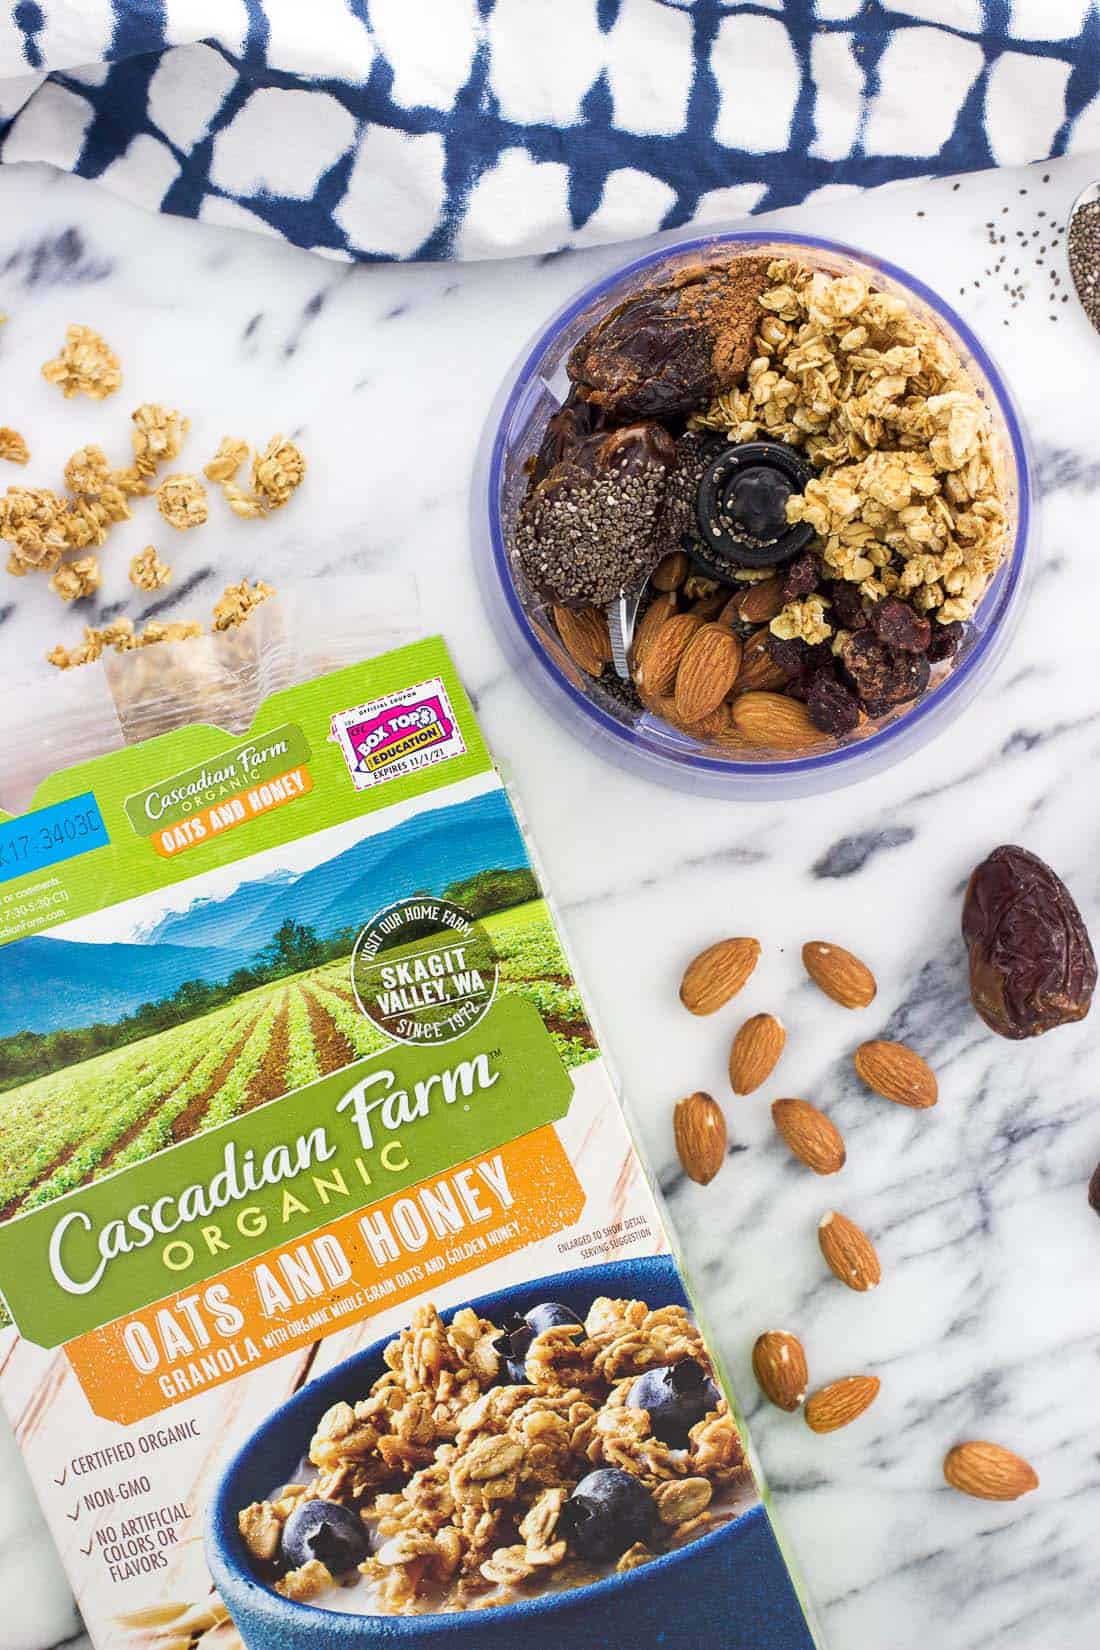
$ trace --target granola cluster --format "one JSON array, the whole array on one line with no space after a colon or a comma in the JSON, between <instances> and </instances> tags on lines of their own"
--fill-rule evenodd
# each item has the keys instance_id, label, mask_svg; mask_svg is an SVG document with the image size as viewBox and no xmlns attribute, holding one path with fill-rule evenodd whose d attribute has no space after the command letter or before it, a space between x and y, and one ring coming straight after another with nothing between
<instances>
[{"instance_id":1,"label":"granola cluster","mask_svg":"<svg viewBox=\"0 0 1100 1650\"><path fill-rule=\"evenodd\" d=\"M45 363L42 368L42 375L48 382L58 385L67 399L80 392L94 400L103 400L119 388L122 378L119 360L102 336L90 327L75 324L68 327L65 342L57 357Z\"/></svg>"},{"instance_id":2,"label":"granola cluster","mask_svg":"<svg viewBox=\"0 0 1100 1650\"><path fill-rule=\"evenodd\" d=\"M209 516L206 490L199 479L192 474L178 473L167 477L158 487L156 493L158 510L165 521L178 530L187 530L204 524Z\"/></svg>"},{"instance_id":3,"label":"granola cluster","mask_svg":"<svg viewBox=\"0 0 1100 1650\"><path fill-rule=\"evenodd\" d=\"M598 1298L583 1323L561 1323L535 1334L526 1352L524 1384L512 1384L502 1348L507 1333L467 1307L445 1325L432 1305L423 1306L384 1353L386 1370L361 1402L336 1404L322 1417L308 1453L316 1474L308 1483L293 1483L239 1513L239 1530L259 1574L286 1597L305 1602L356 1576L336 1575L316 1556L290 1569L282 1552L286 1521L308 1502L322 1501L353 1512L369 1533L369 1554L356 1568L371 1586L369 1613L404 1614L492 1607L545 1589L581 1586L614 1568L625 1572L731 1518L713 1499L746 1472L740 1436L722 1398L691 1428L684 1448L673 1448L655 1436L649 1412L627 1403L639 1375L691 1361L710 1369L702 1336L682 1306L651 1309L644 1301ZM616 1468L653 1509L651 1529L602 1567L579 1553L573 1493L595 1468Z\"/></svg>"},{"instance_id":4,"label":"granola cluster","mask_svg":"<svg viewBox=\"0 0 1100 1650\"><path fill-rule=\"evenodd\" d=\"M7 426L0 426L0 459L17 464L24 465L29 462L30 454L26 440L19 431Z\"/></svg>"},{"instance_id":5,"label":"granola cluster","mask_svg":"<svg viewBox=\"0 0 1100 1650\"><path fill-rule=\"evenodd\" d=\"M250 450L247 443L235 437L223 437L215 456L203 469L207 478L221 485L223 495L231 511L241 519L258 519L286 504L304 479L306 465L304 457L295 444L281 435L275 435L264 450L253 455L250 487L242 488L235 479L242 465L247 461Z\"/></svg>"},{"instance_id":6,"label":"granola cluster","mask_svg":"<svg viewBox=\"0 0 1100 1650\"><path fill-rule=\"evenodd\" d=\"M822 472L787 503L787 520L812 524L827 578L851 582L869 604L896 594L944 624L969 619L1005 552L1007 522L993 453L989 413L948 340L899 297L871 289L859 275L832 276L780 258L768 267L772 284L758 299L764 312L744 386L718 397L693 422L693 427L722 430L735 442L767 437L803 449ZM772 621L772 632L781 638L802 637L798 615L782 613Z\"/></svg>"},{"instance_id":7,"label":"granola cluster","mask_svg":"<svg viewBox=\"0 0 1100 1650\"><path fill-rule=\"evenodd\" d=\"M163 587L172 579L172 567L161 561L154 546L150 544L131 559L129 567L129 579L134 586L147 592L152 592Z\"/></svg>"}]
</instances>

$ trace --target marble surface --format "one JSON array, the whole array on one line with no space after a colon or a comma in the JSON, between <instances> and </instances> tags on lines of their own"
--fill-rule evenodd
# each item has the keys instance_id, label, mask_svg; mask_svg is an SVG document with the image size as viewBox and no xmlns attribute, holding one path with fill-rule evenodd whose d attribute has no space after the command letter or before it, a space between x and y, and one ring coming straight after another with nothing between
<instances>
[{"instance_id":1,"label":"marble surface","mask_svg":"<svg viewBox=\"0 0 1100 1650\"><path fill-rule=\"evenodd\" d=\"M967 1004L957 920L966 873L998 841L1022 841L1063 873L1096 928L1100 890L1095 844L1100 688L1097 673L1100 344L1073 303L1049 302L1065 260L1048 233L1100 162L1087 159L812 203L775 221L873 247L941 289L979 329L1003 363L1030 427L1043 497L1030 601L1014 644L983 696L934 745L872 781L807 803L733 804L681 795L608 768L535 706L490 635L470 566L467 487L476 440L499 379L538 321L576 287L617 262L616 250L492 266L348 269L246 234L150 218L88 185L32 168L0 171L1 419L25 430L35 455L27 478L49 484L74 446L94 439L123 456L128 408L149 397L185 407L194 422L189 453L200 463L222 433L299 432L312 469L292 508L263 524L235 522L217 506L203 531L170 538L148 508L110 541L105 603L126 600L125 561L150 538L171 555L177 580L155 605L172 616L203 612L229 577L415 571L427 625L445 630L496 750L507 759L711 1321L746 1400L777 1509L833 1650L1061 1650L1100 1638L1097 1228L1084 1189L1100 1148L1094 1077L1100 1018L1019 1047L988 1035ZM0 1438L0 1582L5 1650L46 1650L81 1633L9 1438ZM758 1401L748 1365L754 1335L778 1324L802 1333L815 1382L870 1368L883 1378L881 1399L860 1424L825 1439ZM52 685L42 651L81 626L41 585L0 583L0 662L5 683L31 672L28 706ZM691 1021L675 1000L680 969L696 948L725 932L758 934L766 956L741 1001L709 1022ZM945 1448L964 1436L992 1436L1028 1454L1042 1475L1042 1491L1017 1505L980 1504L947 1490L939 1473ZM858 1039L878 1034L909 1038L938 1068L942 1100L933 1113L908 1113L860 1093L848 1057ZM37 374L73 319L101 327L122 354L127 381L115 403L64 402ZM765 1103L771 1093L802 1094L826 1103L848 1136L849 1164L836 1182L817 1182L776 1144ZM671 1143L671 1102L700 1086L725 1099L735 1149L719 1181L703 1190L681 1178ZM770 1091L735 1102L724 1077L729 1037L745 1013L768 1008L788 1023L789 1049ZM798 947L811 936L847 943L874 965L878 1001L857 1019L820 998L802 978ZM813 1228L831 1202L864 1224L880 1245L884 1284L867 1298L846 1292L823 1270Z\"/></svg>"}]
</instances>

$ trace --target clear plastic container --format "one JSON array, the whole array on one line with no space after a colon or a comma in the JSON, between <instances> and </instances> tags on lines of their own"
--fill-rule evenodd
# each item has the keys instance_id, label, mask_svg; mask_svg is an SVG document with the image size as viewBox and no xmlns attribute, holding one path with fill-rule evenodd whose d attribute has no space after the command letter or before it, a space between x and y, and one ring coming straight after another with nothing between
<instances>
[{"instance_id":1,"label":"clear plastic container","mask_svg":"<svg viewBox=\"0 0 1100 1650\"><path fill-rule=\"evenodd\" d=\"M661 247L588 287L565 304L525 349L498 394L482 437L472 491L472 538L478 575L492 622L510 660L538 698L585 743L633 771L690 791L748 798L813 794L862 780L923 746L959 715L990 677L1018 622L1034 552L1035 528L1032 464L1023 421L1004 379L984 345L945 301L915 277L884 259L812 236L788 237L760 232L730 232ZM1009 525L1008 551L972 622L970 634L951 664L939 668L923 698L861 729L846 742L799 757L729 755L630 705L583 674L560 645L542 600L528 589L511 549L513 523L527 484L524 464L538 448L546 423L568 393L566 361L575 343L602 315L639 289L688 264L721 260L738 251L798 258L833 274L859 272L878 289L898 294L951 341L991 411Z\"/></svg>"}]
</instances>

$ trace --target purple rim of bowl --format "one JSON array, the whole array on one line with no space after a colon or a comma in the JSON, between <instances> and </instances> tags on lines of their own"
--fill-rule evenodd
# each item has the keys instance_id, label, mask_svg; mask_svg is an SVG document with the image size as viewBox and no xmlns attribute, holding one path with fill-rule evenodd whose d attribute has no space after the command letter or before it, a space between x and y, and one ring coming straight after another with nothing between
<instances>
[{"instance_id":1,"label":"purple rim of bowl","mask_svg":"<svg viewBox=\"0 0 1100 1650\"><path fill-rule=\"evenodd\" d=\"M508 606L533 654L552 682L585 715L626 748L640 749L653 760L732 777L788 776L834 772L858 757L886 748L903 734L909 735L959 693L994 646L1021 581L1032 512L1031 470L1023 429L1002 374L976 335L956 311L916 276L889 261L842 242L806 234L733 231L670 244L634 260L581 290L549 323L534 342L516 376L493 435L488 474L488 514L494 570ZM709 757L703 749L655 749L643 732L625 727L571 683L543 646L516 591L503 534L499 508L506 442L515 412L546 352L563 327L607 292L654 265L685 254L724 246L760 244L811 248L853 260L879 272L916 295L947 323L976 361L995 398L1011 444L1017 483L1017 517L1012 554L994 578L982 604L994 603L989 621L961 663L909 710L875 732L829 752L790 760L747 763Z\"/></svg>"}]
</instances>

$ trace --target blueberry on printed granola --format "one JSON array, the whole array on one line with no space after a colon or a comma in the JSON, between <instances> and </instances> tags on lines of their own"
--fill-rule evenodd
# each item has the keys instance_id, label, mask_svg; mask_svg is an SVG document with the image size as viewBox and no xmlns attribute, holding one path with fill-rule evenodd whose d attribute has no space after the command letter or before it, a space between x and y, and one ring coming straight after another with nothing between
<instances>
[{"instance_id":1,"label":"blueberry on printed granola","mask_svg":"<svg viewBox=\"0 0 1100 1650\"><path fill-rule=\"evenodd\" d=\"M320 1561L333 1577L350 1573L366 1558L370 1550L369 1534L361 1519L347 1507L323 1498L300 1503L287 1519L282 1532L281 1558L289 1570L297 1569L313 1561Z\"/></svg>"},{"instance_id":2,"label":"blueberry on printed granola","mask_svg":"<svg viewBox=\"0 0 1100 1650\"><path fill-rule=\"evenodd\" d=\"M648 1411L652 1433L671 1448L683 1448L687 1446L691 1429L720 1403L720 1392L697 1359L687 1358L673 1365L647 1370L634 1382L627 1396L628 1407Z\"/></svg>"},{"instance_id":3,"label":"blueberry on printed granola","mask_svg":"<svg viewBox=\"0 0 1100 1650\"><path fill-rule=\"evenodd\" d=\"M580 1556L592 1562L601 1563L620 1556L637 1542L646 1542L657 1520L657 1510L650 1491L632 1474L617 1468L603 1468L588 1474L576 1487L566 1504L565 1516L572 1529L573 1543Z\"/></svg>"}]
</instances>

